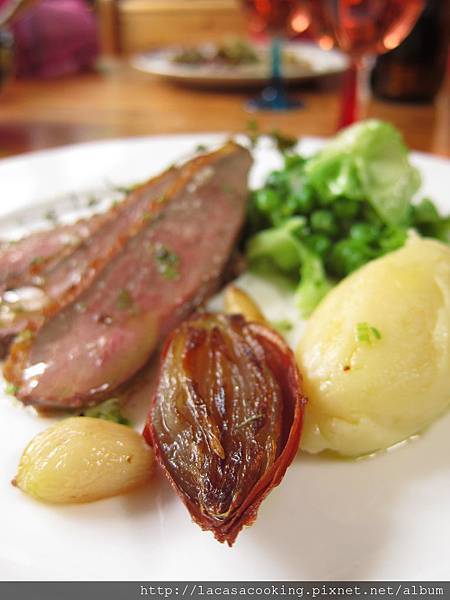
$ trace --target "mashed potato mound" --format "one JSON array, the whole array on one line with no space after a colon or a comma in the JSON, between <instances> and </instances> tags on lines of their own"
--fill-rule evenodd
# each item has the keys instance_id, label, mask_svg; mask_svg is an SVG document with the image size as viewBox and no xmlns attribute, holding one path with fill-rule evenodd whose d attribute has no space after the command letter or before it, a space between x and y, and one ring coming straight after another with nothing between
<instances>
[{"instance_id":1,"label":"mashed potato mound","mask_svg":"<svg viewBox=\"0 0 450 600\"><path fill-rule=\"evenodd\" d=\"M329 294L312 315L297 351L299 366L304 377L306 394L309 398L302 444L304 450L315 453L328 449L347 456L364 455L390 446L422 430L445 411L450 406L450 248L443 243L414 237L401 249L369 263L344 280Z\"/></svg>"}]
</instances>

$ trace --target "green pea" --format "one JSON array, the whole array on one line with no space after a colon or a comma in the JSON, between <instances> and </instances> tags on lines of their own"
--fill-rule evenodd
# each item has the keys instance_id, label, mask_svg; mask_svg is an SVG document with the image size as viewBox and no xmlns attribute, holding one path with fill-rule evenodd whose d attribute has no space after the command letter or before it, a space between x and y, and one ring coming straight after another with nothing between
<instances>
[{"instance_id":1,"label":"green pea","mask_svg":"<svg viewBox=\"0 0 450 600\"><path fill-rule=\"evenodd\" d=\"M339 278L343 278L373 258L375 253L367 247L356 240L346 238L335 244L331 250L327 261L327 265L332 274Z\"/></svg>"},{"instance_id":2,"label":"green pea","mask_svg":"<svg viewBox=\"0 0 450 600\"><path fill-rule=\"evenodd\" d=\"M315 253L323 257L327 254L331 246L331 240L324 235L318 234L311 234L304 240L310 249Z\"/></svg>"},{"instance_id":3,"label":"green pea","mask_svg":"<svg viewBox=\"0 0 450 600\"><path fill-rule=\"evenodd\" d=\"M382 253L387 253L397 249L403 246L406 241L408 233L407 228L397 227L399 228L385 228L379 241L380 249Z\"/></svg>"},{"instance_id":4,"label":"green pea","mask_svg":"<svg viewBox=\"0 0 450 600\"><path fill-rule=\"evenodd\" d=\"M302 239L305 235L305 225L306 221L300 217L295 217L289 221L289 230L290 234L297 238Z\"/></svg>"},{"instance_id":5,"label":"green pea","mask_svg":"<svg viewBox=\"0 0 450 600\"><path fill-rule=\"evenodd\" d=\"M297 208L297 204L295 199L293 196L289 196L281 203L280 208L280 213L282 216L289 217L293 215L296 212Z\"/></svg>"},{"instance_id":6,"label":"green pea","mask_svg":"<svg viewBox=\"0 0 450 600\"><path fill-rule=\"evenodd\" d=\"M335 215L340 219L354 219L358 213L362 203L350 199L344 198L338 198L331 206L331 207Z\"/></svg>"},{"instance_id":7,"label":"green pea","mask_svg":"<svg viewBox=\"0 0 450 600\"><path fill-rule=\"evenodd\" d=\"M288 175L286 171L274 171L268 176L267 180L266 185L272 188L282 191L287 191L288 187Z\"/></svg>"},{"instance_id":8,"label":"green pea","mask_svg":"<svg viewBox=\"0 0 450 600\"><path fill-rule=\"evenodd\" d=\"M330 235L335 235L337 232L337 225L334 218L332 212L325 210L317 210L312 213L310 217L310 224L313 231L320 233L326 233Z\"/></svg>"},{"instance_id":9,"label":"green pea","mask_svg":"<svg viewBox=\"0 0 450 600\"><path fill-rule=\"evenodd\" d=\"M257 202L256 193L252 192L250 195L249 200L246 207L246 223L245 227L246 231L245 235L250 235L255 232L261 229L265 229L271 225L271 221L266 213L260 210Z\"/></svg>"},{"instance_id":10,"label":"green pea","mask_svg":"<svg viewBox=\"0 0 450 600\"><path fill-rule=\"evenodd\" d=\"M440 216L438 211L433 203L428 199L423 199L418 205L413 207L413 222L416 224L434 224L440 222Z\"/></svg>"},{"instance_id":11,"label":"green pea","mask_svg":"<svg viewBox=\"0 0 450 600\"><path fill-rule=\"evenodd\" d=\"M306 160L305 158L299 155L295 154L287 154L284 156L284 160L285 168L288 169L294 169L301 168L305 164Z\"/></svg>"},{"instance_id":12,"label":"green pea","mask_svg":"<svg viewBox=\"0 0 450 600\"><path fill-rule=\"evenodd\" d=\"M305 215L310 213L314 207L314 196L313 192L310 187L305 186L302 189L292 196L295 207L296 212L300 214Z\"/></svg>"},{"instance_id":13,"label":"green pea","mask_svg":"<svg viewBox=\"0 0 450 600\"><path fill-rule=\"evenodd\" d=\"M376 225L368 223L354 223L350 228L350 236L351 238L364 243L370 243L374 241L379 237L380 233L380 228Z\"/></svg>"},{"instance_id":14,"label":"green pea","mask_svg":"<svg viewBox=\"0 0 450 600\"><path fill-rule=\"evenodd\" d=\"M376 212L369 203L365 202L363 206L362 213L362 220L377 226L381 227L383 226L383 222Z\"/></svg>"},{"instance_id":15,"label":"green pea","mask_svg":"<svg viewBox=\"0 0 450 600\"><path fill-rule=\"evenodd\" d=\"M281 201L279 194L274 190L266 187L257 191L255 197L255 201L258 208L261 212L270 214L270 213L279 208Z\"/></svg>"},{"instance_id":16,"label":"green pea","mask_svg":"<svg viewBox=\"0 0 450 600\"><path fill-rule=\"evenodd\" d=\"M447 218L442 218L440 222L436 226L435 237L440 240L446 243L450 243L450 216L446 217Z\"/></svg>"},{"instance_id":17,"label":"green pea","mask_svg":"<svg viewBox=\"0 0 450 600\"><path fill-rule=\"evenodd\" d=\"M281 226L286 222L287 218L286 216L279 212L273 212L270 216L270 225L276 228Z\"/></svg>"}]
</instances>

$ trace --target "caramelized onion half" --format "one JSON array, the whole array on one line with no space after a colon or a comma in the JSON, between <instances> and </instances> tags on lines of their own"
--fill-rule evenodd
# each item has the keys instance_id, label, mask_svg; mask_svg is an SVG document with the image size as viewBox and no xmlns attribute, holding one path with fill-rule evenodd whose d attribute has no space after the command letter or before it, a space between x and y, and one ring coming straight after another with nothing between
<instances>
[{"instance_id":1,"label":"caramelized onion half","mask_svg":"<svg viewBox=\"0 0 450 600\"><path fill-rule=\"evenodd\" d=\"M280 483L298 448L306 399L303 394L300 377L293 354L279 335L266 326L245 320L241 315L197 314L183 323L167 340L162 355L159 379L144 434L148 442L154 446L157 459L196 523L206 530L211 530L219 541L232 545L241 529L255 520L259 505L272 488Z\"/></svg>"}]
</instances>

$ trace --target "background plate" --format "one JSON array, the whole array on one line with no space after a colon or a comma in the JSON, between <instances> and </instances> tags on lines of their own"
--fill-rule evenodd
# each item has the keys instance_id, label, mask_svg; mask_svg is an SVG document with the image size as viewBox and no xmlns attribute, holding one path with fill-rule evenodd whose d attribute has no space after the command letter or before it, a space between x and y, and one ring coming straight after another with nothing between
<instances>
[{"instance_id":1,"label":"background plate","mask_svg":"<svg viewBox=\"0 0 450 600\"><path fill-rule=\"evenodd\" d=\"M123 497L78 506L52 507L35 502L10 485L22 451L34 434L50 425L51 420L36 417L33 412L0 394L0 580L91 580L298 579L366 579L447 580L449 575L450 537L450 414L443 418L416 440L367 460L347 461L299 454L283 481L264 502L255 525L243 531L232 549L221 545L191 522L184 506L158 473L149 487ZM103 190L106 182L129 183L144 179L190 151L199 143L212 144L224 137L202 135L128 139L88 144L31 154L0 161L0 181L2 200L0 207L1 234L29 227L28 215L39 216L51 198L59 199L55 208L64 208L69 193ZM436 199L442 208L448 207L448 161L423 155L413 155L424 176L424 191ZM257 184L266 171L278 165L278 156L265 144L258 150L251 183ZM320 146L320 140L304 139L300 148L309 153Z\"/></svg>"},{"instance_id":2,"label":"background plate","mask_svg":"<svg viewBox=\"0 0 450 600\"><path fill-rule=\"evenodd\" d=\"M252 87L266 84L270 77L269 61L256 65L227 66L221 67L214 65L188 65L175 63L171 60L179 49L173 48L168 48L137 55L131 58L132 66L141 71L179 83L183 83L187 85L213 88L236 87ZM285 79L289 82L297 82L334 74L344 71L347 65L347 58L341 53L335 50L325 51L313 44L301 42L287 44L286 48L290 54L308 61L310 68L306 69L301 64L289 63L284 65L283 71Z\"/></svg>"}]
</instances>

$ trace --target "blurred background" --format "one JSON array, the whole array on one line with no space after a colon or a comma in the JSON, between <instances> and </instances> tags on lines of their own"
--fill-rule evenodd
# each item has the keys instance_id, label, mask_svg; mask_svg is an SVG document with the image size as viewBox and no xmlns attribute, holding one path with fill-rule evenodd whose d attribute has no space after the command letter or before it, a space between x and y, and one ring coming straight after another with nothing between
<instances>
[{"instance_id":1,"label":"blurred background","mask_svg":"<svg viewBox=\"0 0 450 600\"><path fill-rule=\"evenodd\" d=\"M445 0L37 0L0 0L0 156L82 141L134 135L206 131L244 131L254 118L262 131L280 130L290 135L332 136L336 129L359 118L376 116L394 122L414 149L450 155L449 48L449 2Z\"/></svg>"}]
</instances>

